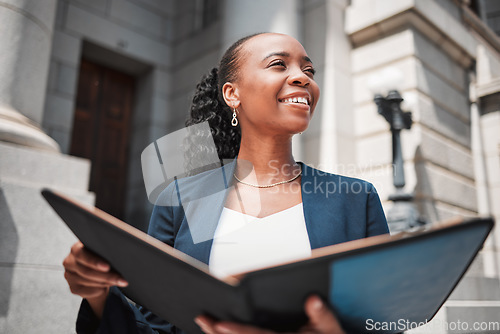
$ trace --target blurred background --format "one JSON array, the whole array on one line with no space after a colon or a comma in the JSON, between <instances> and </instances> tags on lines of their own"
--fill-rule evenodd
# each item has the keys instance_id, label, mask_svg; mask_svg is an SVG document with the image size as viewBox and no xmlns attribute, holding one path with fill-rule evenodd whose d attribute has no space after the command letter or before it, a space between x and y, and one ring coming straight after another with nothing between
<instances>
[{"instance_id":1,"label":"blurred background","mask_svg":"<svg viewBox=\"0 0 500 334\"><path fill-rule=\"evenodd\" d=\"M217 63L224 50L238 38L260 31L288 33L301 41L314 63L322 95L308 131L294 138L295 159L326 171L363 178L375 184L394 232L459 216L471 217L488 215L500 218L500 37L500 1L487 0L0 0L0 333L69 333L73 331L80 298L71 295L64 280L61 263L75 238L39 195L40 188L50 187L98 207L139 228L146 229L152 207L147 198L141 171L140 153L154 140L183 127L197 81ZM427 333L450 333L471 332L445 326L458 320L469 323L500 320L500 230L495 229L469 271L438 314L434 326ZM473 332L498 333L499 327Z\"/></svg>"}]
</instances>

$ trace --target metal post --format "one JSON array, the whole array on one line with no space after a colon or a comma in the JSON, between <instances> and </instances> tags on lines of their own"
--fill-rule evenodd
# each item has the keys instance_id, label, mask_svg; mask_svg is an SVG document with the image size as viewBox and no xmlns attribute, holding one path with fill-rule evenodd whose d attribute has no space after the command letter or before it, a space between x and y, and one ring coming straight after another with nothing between
<instances>
[{"instance_id":1,"label":"metal post","mask_svg":"<svg viewBox=\"0 0 500 334\"><path fill-rule=\"evenodd\" d=\"M404 129L410 129L412 125L412 119L411 112L404 112L400 106L403 99L397 90L391 90L385 98L379 94L375 94L374 101L378 107L378 113L383 116L390 125L392 136L393 170L393 184L397 191L389 196L389 200L393 201L394 205L388 213L387 218L391 232L396 232L404 230L408 230L423 225L424 221L420 218L418 212L412 202L414 198L413 194L405 193L403 189L405 185L404 163L402 151L401 132Z\"/></svg>"}]
</instances>

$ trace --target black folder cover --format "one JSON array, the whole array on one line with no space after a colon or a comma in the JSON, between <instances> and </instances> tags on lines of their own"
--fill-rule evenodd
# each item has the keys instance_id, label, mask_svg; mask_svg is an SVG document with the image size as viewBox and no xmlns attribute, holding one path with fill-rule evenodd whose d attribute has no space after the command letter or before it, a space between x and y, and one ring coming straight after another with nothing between
<instances>
[{"instance_id":1,"label":"black folder cover","mask_svg":"<svg viewBox=\"0 0 500 334\"><path fill-rule=\"evenodd\" d=\"M458 221L425 231L373 237L314 250L310 258L222 279L211 276L206 265L165 244L96 208L88 206L45 188L41 193L63 220L87 248L105 258L130 284L123 291L129 298L189 333L201 333L192 318L200 314L208 314L218 319L244 322L281 331L297 329L307 321L302 305L309 294L316 293L325 299L336 313L345 329L351 332L376 332L395 333L431 320L453 290L482 246L494 223L491 218Z\"/></svg>"}]
</instances>

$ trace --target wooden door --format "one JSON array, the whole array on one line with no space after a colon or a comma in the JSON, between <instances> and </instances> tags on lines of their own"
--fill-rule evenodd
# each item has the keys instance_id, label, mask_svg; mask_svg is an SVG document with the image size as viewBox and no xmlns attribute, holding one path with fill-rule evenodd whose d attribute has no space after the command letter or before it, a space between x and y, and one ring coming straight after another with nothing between
<instances>
[{"instance_id":1,"label":"wooden door","mask_svg":"<svg viewBox=\"0 0 500 334\"><path fill-rule=\"evenodd\" d=\"M91 170L89 190L96 193L96 206L117 217L123 219L125 198L130 125L132 106L132 99L134 92L134 78L130 76L82 59L80 70L70 154L91 160L92 165Z\"/></svg>"}]
</instances>

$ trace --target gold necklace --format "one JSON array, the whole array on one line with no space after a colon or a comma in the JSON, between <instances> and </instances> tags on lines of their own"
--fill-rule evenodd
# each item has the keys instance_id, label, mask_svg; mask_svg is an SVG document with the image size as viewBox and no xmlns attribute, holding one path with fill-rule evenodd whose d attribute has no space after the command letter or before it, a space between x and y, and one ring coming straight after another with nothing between
<instances>
[{"instance_id":1,"label":"gold necklace","mask_svg":"<svg viewBox=\"0 0 500 334\"><path fill-rule=\"evenodd\" d=\"M235 173L233 173L234 178L239 182L243 184L257 188L268 188L283 184L291 182L298 178L302 173L302 168L299 173L291 179L267 185L260 185L248 183L241 180L237 177Z\"/></svg>"}]
</instances>

